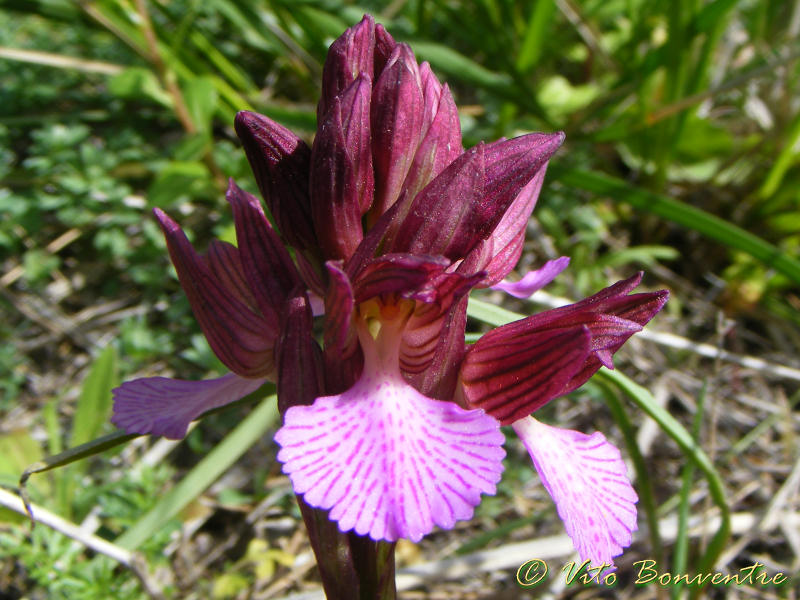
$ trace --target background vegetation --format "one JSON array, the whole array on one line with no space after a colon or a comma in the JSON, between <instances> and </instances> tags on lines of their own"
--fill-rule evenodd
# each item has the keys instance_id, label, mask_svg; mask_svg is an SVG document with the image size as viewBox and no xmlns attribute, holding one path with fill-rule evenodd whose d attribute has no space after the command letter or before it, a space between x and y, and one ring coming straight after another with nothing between
<instances>
[{"instance_id":1,"label":"background vegetation","mask_svg":"<svg viewBox=\"0 0 800 600\"><path fill-rule=\"evenodd\" d=\"M543 409L545 420L589 432L600 429L626 450L641 498L641 534L621 560L617 590L565 586L557 570L571 558L562 548L563 529L521 446L509 441L510 463L497 497L485 499L474 521L398 548L398 564L432 576L399 578L408 598L520 598L548 592L557 597L677 597L692 590L631 586L637 559L656 558L665 572L734 571L759 560L769 573L800 570L799 363L800 285L800 1L716 0L409 0L348 2L333 0L0 0L0 483L9 507L22 469L44 457L109 432L110 389L117 381L147 374L198 378L219 372L176 281L150 210L157 205L178 219L202 249L213 236L233 240L231 218L222 197L227 176L255 192L254 182L232 129L233 115L242 108L260 111L309 137L313 135L322 61L332 39L369 11L451 85L460 109L465 145L536 130L566 130L568 142L553 160L519 271L564 254L572 257L570 268L548 291L574 300L644 268L646 288L670 288L673 298L649 330L670 334L632 341L616 362L629 379L602 372L588 387ZM244 404L204 420L181 444L145 438L29 480L33 502L82 528L71 538L0 507L0 598L273 598L315 590L314 567L288 483L274 460L274 409L270 401ZM516 566L536 556L550 559L551 576L532 592L516 586ZM795 597L789 586L747 586L706 591L708 597ZM509 316L477 301L472 308L471 332ZM479 299L526 315L543 307L483 293Z\"/></svg>"}]
</instances>

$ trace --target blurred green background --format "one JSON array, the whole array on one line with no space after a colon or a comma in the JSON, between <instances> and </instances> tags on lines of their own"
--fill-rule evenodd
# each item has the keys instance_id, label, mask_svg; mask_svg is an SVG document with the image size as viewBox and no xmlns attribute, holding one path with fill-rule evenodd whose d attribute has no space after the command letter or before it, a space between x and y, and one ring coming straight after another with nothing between
<instances>
[{"instance_id":1,"label":"blurred green background","mask_svg":"<svg viewBox=\"0 0 800 600\"><path fill-rule=\"evenodd\" d=\"M357 3L331 0L0 0L0 484L13 490L22 469L44 456L108 432L109 390L117 381L141 375L173 375L193 380L220 371L177 284L150 209L160 207L179 221L202 250L213 236L233 241L232 218L222 198L228 176L255 193L255 184L231 126L236 110L256 109L312 140L322 64L329 42L369 11L451 86L460 111L465 146L533 131L565 130L568 141L552 161L519 271L564 254L573 258L569 270L547 291L576 300L642 268L649 288L669 287L673 297L653 328L790 367L796 366L800 335L800 1L714 0L474 0L401 0ZM0 507L0 598L252 597L271 597L303 588L308 569L281 586L303 546L291 493L276 467L269 437L257 435L274 425L274 415L259 416L243 463L237 450L211 456L221 480L187 480L248 411L246 407L209 418L176 448L139 439L129 447L31 479L32 498L55 512L111 540L138 526L126 547L142 551L151 579L143 583L124 568L39 525L30 536L17 515ZM651 344L622 357L623 371L653 391L659 410L671 411L711 457L706 466L725 483L715 496L708 469L695 473L670 424L653 433L630 398L600 381L547 415L585 430L605 428L641 454L636 474L650 519L705 510L765 515L775 494L785 489L780 510L798 511L794 466L798 450L797 380L727 363ZM446 539L449 552L559 532L553 508L519 499L538 485L520 448L510 447L513 462L497 498L484 501L475 526ZM700 539L656 549L652 532L628 561L654 554L678 568L697 557L723 560ZM800 568L797 535L780 534L769 568ZM183 497L161 521L141 521L180 480ZM762 555L769 532L746 541L724 566ZM421 548L442 557L442 539ZM515 301L507 307L528 314L535 308ZM426 559L408 548L406 562ZM759 480L762 490L740 493Z\"/></svg>"}]
</instances>

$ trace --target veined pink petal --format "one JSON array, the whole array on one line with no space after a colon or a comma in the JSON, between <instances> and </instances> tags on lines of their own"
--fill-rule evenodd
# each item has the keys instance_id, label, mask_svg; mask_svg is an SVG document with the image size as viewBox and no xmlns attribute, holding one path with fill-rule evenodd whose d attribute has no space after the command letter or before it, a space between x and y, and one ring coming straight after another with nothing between
<instances>
[{"instance_id":1,"label":"veined pink petal","mask_svg":"<svg viewBox=\"0 0 800 600\"><path fill-rule=\"evenodd\" d=\"M546 489L555 502L560 517L582 560L590 560L593 565L613 564L613 557L620 555L632 541L632 532L637 529L636 508L637 496L627 477L626 468L619 451L599 432L589 435L575 431L556 428L544 424L529 416L512 424L530 454Z\"/></svg>"},{"instance_id":2,"label":"veined pink petal","mask_svg":"<svg viewBox=\"0 0 800 600\"><path fill-rule=\"evenodd\" d=\"M188 381L157 377L144 378L126 382L112 391L114 400L112 423L129 433L160 435L172 439L179 439L185 436L189 423L210 410L238 400L258 389L267 380L263 379L246 379L231 373L216 379L197 381Z\"/></svg>"},{"instance_id":3,"label":"veined pink petal","mask_svg":"<svg viewBox=\"0 0 800 600\"><path fill-rule=\"evenodd\" d=\"M351 531L378 540L394 541L401 537L417 541L435 527L452 528L457 520L470 519L482 493L493 494L502 471L503 437L497 422L480 410L465 410L452 403L428 399L408 385L398 373L372 371L364 374L354 386L341 395L320 397L310 406L294 406L286 412L283 426L274 438L282 447L278 456L297 493L311 506L330 510L329 517L338 522L341 532Z\"/></svg>"},{"instance_id":4,"label":"veined pink petal","mask_svg":"<svg viewBox=\"0 0 800 600\"><path fill-rule=\"evenodd\" d=\"M540 269L526 273L521 279L515 282L510 282L506 280L492 286L491 289L501 290L517 298L527 298L548 284L567 267L570 261L569 257L560 257L560 258L548 261Z\"/></svg>"}]
</instances>

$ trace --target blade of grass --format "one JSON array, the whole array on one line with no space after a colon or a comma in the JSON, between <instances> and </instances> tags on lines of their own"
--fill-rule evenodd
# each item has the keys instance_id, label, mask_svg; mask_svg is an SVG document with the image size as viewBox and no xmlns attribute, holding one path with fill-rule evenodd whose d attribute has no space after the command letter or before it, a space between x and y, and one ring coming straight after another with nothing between
<instances>
[{"instance_id":1,"label":"blade of grass","mask_svg":"<svg viewBox=\"0 0 800 600\"><path fill-rule=\"evenodd\" d=\"M637 443L634 427L615 390L610 386L603 383L599 383L607 405L612 416L623 434L628 454L631 458L636 472L636 487L639 497L640 504L644 509L645 516L647 520L650 540L650 551L658 564L662 564L663 558L663 548L655 499L652 483L646 463Z\"/></svg>"},{"instance_id":2,"label":"blade of grass","mask_svg":"<svg viewBox=\"0 0 800 600\"><path fill-rule=\"evenodd\" d=\"M550 170L562 184L608 197L618 202L626 202L641 210L654 214L682 226L696 231L729 247L746 253L763 262L789 278L796 283L800 283L800 262L783 252L775 246L753 234L723 219L692 206L665 196L635 187L620 179L596 172L572 168L560 168L555 164Z\"/></svg>"},{"instance_id":3,"label":"blade of grass","mask_svg":"<svg viewBox=\"0 0 800 600\"><path fill-rule=\"evenodd\" d=\"M678 526L673 555L672 572L687 573L689 542L689 529L690 499L695 469L695 462L688 462L684 467L682 475L682 484L680 492L680 501L678 511ZM698 400L692 430L692 435L696 443L699 443L701 426L703 419L707 385L704 381ZM679 581L671 590L671 599L677 600L681 597L685 582Z\"/></svg>"},{"instance_id":4,"label":"blade of grass","mask_svg":"<svg viewBox=\"0 0 800 600\"><path fill-rule=\"evenodd\" d=\"M19 491L29 515L33 518L30 509L30 502L26 487L27 482L31 475L44 472L67 465L87 457L92 456L124 443L139 436L138 434L127 434L123 431L119 430L108 435L101 437L46 458L31 465L23 472L19 482Z\"/></svg>"},{"instance_id":5,"label":"blade of grass","mask_svg":"<svg viewBox=\"0 0 800 600\"><path fill-rule=\"evenodd\" d=\"M556 6L554 0L540 0L533 5L523 41L516 60L516 67L519 72L526 73L536 66L542 54L547 37L547 29L553 26Z\"/></svg>"},{"instance_id":6,"label":"blade of grass","mask_svg":"<svg viewBox=\"0 0 800 600\"><path fill-rule=\"evenodd\" d=\"M617 386L638 406L659 424L662 430L676 442L686 456L691 459L703 473L707 481L710 495L720 512L720 525L698 562L697 572L702 573L709 572L713 567L717 558L722 552L731 532L730 509L727 503L722 479L710 459L681 424L663 408L657 404L650 393L621 373L602 367L596 376ZM696 588L693 592L701 592L700 588Z\"/></svg>"},{"instance_id":7,"label":"blade of grass","mask_svg":"<svg viewBox=\"0 0 800 600\"><path fill-rule=\"evenodd\" d=\"M248 416L210 452L173 488L168 492L131 528L114 541L118 546L131 550L135 550L181 510L200 495L205 490L278 421L278 410L275 396L269 396L256 406Z\"/></svg>"},{"instance_id":8,"label":"blade of grass","mask_svg":"<svg viewBox=\"0 0 800 600\"><path fill-rule=\"evenodd\" d=\"M763 199L771 197L778 189L786 173L798 157L798 152L797 148L800 141L800 113L798 113L793 120L788 129L783 147L766 176L762 185L757 194Z\"/></svg>"},{"instance_id":9,"label":"blade of grass","mask_svg":"<svg viewBox=\"0 0 800 600\"><path fill-rule=\"evenodd\" d=\"M88 375L84 381L73 419L71 435L69 442L71 446L83 444L96 437L106 422L111 409L112 399L111 390L118 384L117 365L117 354L113 345L108 345L95 360Z\"/></svg>"}]
</instances>

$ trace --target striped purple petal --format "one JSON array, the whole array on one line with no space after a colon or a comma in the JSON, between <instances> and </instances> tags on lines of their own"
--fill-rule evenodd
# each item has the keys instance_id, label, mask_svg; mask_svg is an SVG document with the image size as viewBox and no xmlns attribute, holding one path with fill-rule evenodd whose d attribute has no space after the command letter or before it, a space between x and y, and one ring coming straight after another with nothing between
<instances>
[{"instance_id":1,"label":"striped purple petal","mask_svg":"<svg viewBox=\"0 0 800 600\"><path fill-rule=\"evenodd\" d=\"M238 400L258 389L266 381L262 379L246 379L230 373L217 379L194 381L179 380L162 377L141 378L124 383L112 391L114 401L112 423L129 433L160 435L172 439L179 439L185 436L190 422L210 410Z\"/></svg>"},{"instance_id":2,"label":"striped purple petal","mask_svg":"<svg viewBox=\"0 0 800 600\"><path fill-rule=\"evenodd\" d=\"M295 406L286 411L284 424L274 438L282 447L278 456L297 494L303 494L305 502L317 508L330 509L329 518L338 522L341 532L351 531L378 540L394 541L401 537L418 541L435 527L452 528L457 520L470 519L482 493L493 494L502 471L504 437L497 421L480 410L465 410L453 403L434 400L424 396L406 383L399 374L365 369L365 373L354 386L341 395L319 397L312 406Z\"/></svg>"},{"instance_id":3,"label":"striped purple petal","mask_svg":"<svg viewBox=\"0 0 800 600\"><path fill-rule=\"evenodd\" d=\"M608 442L601 432L588 435L576 431L557 428L543 424L532 417L525 417L512 425L530 454L546 489L555 502L560 517L582 560L590 560L593 565L613 564L613 557L620 555L632 541L632 532L637 529L636 508L637 496L627 477L625 465L617 448Z\"/></svg>"}]
</instances>

